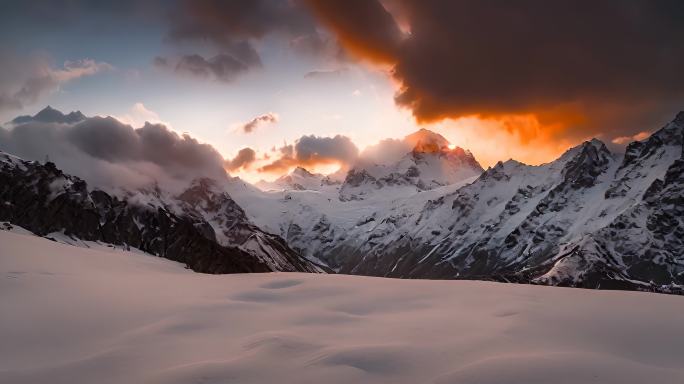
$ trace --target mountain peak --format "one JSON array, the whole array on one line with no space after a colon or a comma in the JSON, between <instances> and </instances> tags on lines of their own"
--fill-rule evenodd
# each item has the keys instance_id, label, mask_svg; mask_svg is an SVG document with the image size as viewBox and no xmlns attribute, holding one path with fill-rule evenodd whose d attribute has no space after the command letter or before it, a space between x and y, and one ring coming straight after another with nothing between
<instances>
[{"instance_id":1,"label":"mountain peak","mask_svg":"<svg viewBox=\"0 0 684 384\"><path fill-rule=\"evenodd\" d=\"M449 149L449 152L453 155L464 158L474 158L474 156L471 151L468 150L457 146L452 147L454 148Z\"/></svg>"},{"instance_id":2,"label":"mountain peak","mask_svg":"<svg viewBox=\"0 0 684 384\"><path fill-rule=\"evenodd\" d=\"M79 111L73 111L66 115L60 111L48 105L33 116L27 115L19 116L11 121L12 124L17 125L31 122L73 124L86 119L86 116Z\"/></svg>"},{"instance_id":3,"label":"mountain peak","mask_svg":"<svg viewBox=\"0 0 684 384\"><path fill-rule=\"evenodd\" d=\"M680 111L672 121L652 134L643 142L650 145L659 145L663 144L672 145L678 145L684 142L684 111Z\"/></svg>"},{"instance_id":4,"label":"mountain peak","mask_svg":"<svg viewBox=\"0 0 684 384\"><path fill-rule=\"evenodd\" d=\"M597 177L606 170L612 160L612 154L603 142L595 138L591 140L583 142L582 144L572 149L573 155L565 165L562 171L566 180L575 188L585 187L586 188L593 186L596 182Z\"/></svg>"},{"instance_id":5,"label":"mountain peak","mask_svg":"<svg viewBox=\"0 0 684 384\"><path fill-rule=\"evenodd\" d=\"M595 148L597 150L601 152L606 152L610 154L611 153L610 151L605 144L605 143L600 140L596 138L592 138L591 140L587 141L585 141L582 145L583 149L585 147L591 146Z\"/></svg>"},{"instance_id":6,"label":"mountain peak","mask_svg":"<svg viewBox=\"0 0 684 384\"><path fill-rule=\"evenodd\" d=\"M678 112L675 118L672 122L673 123L684 127L684 111L679 111L681 112Z\"/></svg>"},{"instance_id":7,"label":"mountain peak","mask_svg":"<svg viewBox=\"0 0 684 384\"><path fill-rule=\"evenodd\" d=\"M306 169L300 166L298 166L289 174L294 175L298 175L304 177L311 177L315 175Z\"/></svg>"},{"instance_id":8,"label":"mountain peak","mask_svg":"<svg viewBox=\"0 0 684 384\"><path fill-rule=\"evenodd\" d=\"M44 121L46 119L56 119L63 118L65 115L60 111L56 109L55 109L48 105L43 109L33 116L34 120Z\"/></svg>"},{"instance_id":9,"label":"mountain peak","mask_svg":"<svg viewBox=\"0 0 684 384\"><path fill-rule=\"evenodd\" d=\"M450 144L448 140L441 135L437 133L424 128L422 128L416 132L405 137L404 140L406 142L412 147L414 152L423 153L435 153L447 150Z\"/></svg>"}]
</instances>

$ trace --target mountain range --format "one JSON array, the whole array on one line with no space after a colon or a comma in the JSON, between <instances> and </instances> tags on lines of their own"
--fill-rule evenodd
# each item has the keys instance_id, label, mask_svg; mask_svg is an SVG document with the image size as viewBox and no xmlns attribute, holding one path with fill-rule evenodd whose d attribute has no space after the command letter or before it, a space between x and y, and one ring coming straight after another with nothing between
<instances>
[{"instance_id":1,"label":"mountain range","mask_svg":"<svg viewBox=\"0 0 684 384\"><path fill-rule=\"evenodd\" d=\"M424 129L392 143L398 155L383 162L363 155L342 177L324 176L299 168L273 182L258 183L259 189L235 177L222 180L196 178L179 193L161 190L158 186L113 194L90 186L78 176L64 174L55 164L24 160L7 153L0 153L0 219L46 237L59 233L67 237L125 246L185 263L195 271L213 273L280 271L330 272L403 278L474 279L593 288L649 290L679 293L684 282L684 111L645 140L630 143L623 154L611 152L601 140L592 139L570 149L553 162L532 166L511 159L484 170L469 151L451 145L444 137ZM11 122L16 126L39 118L41 114ZM60 123L73 124L66 116L60 113Z\"/></svg>"},{"instance_id":2,"label":"mountain range","mask_svg":"<svg viewBox=\"0 0 684 384\"><path fill-rule=\"evenodd\" d=\"M52 162L43 163L23 160L0 151L0 220L19 226L41 236L89 242L98 242L130 248L136 248L144 252L184 263L196 272L225 273L284 271L319 272L325 269L304 259L277 236L262 231L248 220L243 210L219 187L216 181L208 179L196 179L186 190L175 196L156 189L134 191L118 197L98 189L91 189L83 179L62 173Z\"/></svg>"}]
</instances>

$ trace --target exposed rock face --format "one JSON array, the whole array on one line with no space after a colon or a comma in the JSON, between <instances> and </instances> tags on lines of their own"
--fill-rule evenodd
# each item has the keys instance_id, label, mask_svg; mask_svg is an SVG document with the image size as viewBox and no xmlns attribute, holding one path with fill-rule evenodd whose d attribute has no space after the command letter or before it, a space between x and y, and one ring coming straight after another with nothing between
<instances>
[{"instance_id":1,"label":"exposed rock face","mask_svg":"<svg viewBox=\"0 0 684 384\"><path fill-rule=\"evenodd\" d=\"M164 201L159 191L136 191L136 200L117 197L100 190L89 190L85 181L63 173L52 163L29 162L0 152L0 220L11 222L44 237L57 231L79 239L134 247L148 253L184 263L197 272L216 273L264 272L279 270L316 272L321 269L303 259L276 236L265 233L249 222L241 209L227 194L211 195L211 181L201 179L173 201ZM203 216L209 211L217 221L213 225Z\"/></svg>"}]
</instances>

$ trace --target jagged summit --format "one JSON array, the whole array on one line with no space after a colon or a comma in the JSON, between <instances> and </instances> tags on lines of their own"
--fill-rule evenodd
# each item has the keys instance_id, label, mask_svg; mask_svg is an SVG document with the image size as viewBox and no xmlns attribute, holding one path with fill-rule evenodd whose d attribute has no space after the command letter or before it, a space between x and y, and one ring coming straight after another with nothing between
<instances>
[{"instance_id":1,"label":"jagged summit","mask_svg":"<svg viewBox=\"0 0 684 384\"><path fill-rule=\"evenodd\" d=\"M53 123L71 124L79 122L86 119L86 116L79 111L73 111L66 115L60 111L48 105L43 109L34 115L32 116L26 115L20 116L12 120L10 124L17 125L25 124L30 122Z\"/></svg>"},{"instance_id":2,"label":"jagged summit","mask_svg":"<svg viewBox=\"0 0 684 384\"><path fill-rule=\"evenodd\" d=\"M684 127L684 111L679 111L681 112L678 112L674 120L672 121L673 123L681 126Z\"/></svg>"},{"instance_id":3,"label":"jagged summit","mask_svg":"<svg viewBox=\"0 0 684 384\"><path fill-rule=\"evenodd\" d=\"M288 174L282 176L272 182L262 180L255 184L259 189L267 191L270 190L319 190L324 185L328 185L327 182L328 178L324 175L311 172L300 166L298 166Z\"/></svg>"},{"instance_id":4,"label":"jagged summit","mask_svg":"<svg viewBox=\"0 0 684 384\"><path fill-rule=\"evenodd\" d=\"M312 177L315 175L306 169L300 166L298 166L289 174L292 175L296 175L306 177Z\"/></svg>"},{"instance_id":5,"label":"jagged summit","mask_svg":"<svg viewBox=\"0 0 684 384\"><path fill-rule=\"evenodd\" d=\"M554 161L534 166L511 160L498 163L484 172L470 151L450 145L444 137L425 128L407 136L405 140L388 140L364 162L363 156L348 172L343 184L327 184L326 177L299 166L277 180L277 190L266 193L246 188L232 188L199 178L179 195L152 193L144 202L157 199L163 203L142 210L132 197L118 198L88 191L85 184L57 174L49 165L27 164L6 155L0 168L11 177L1 184L18 204L26 190L15 188L29 185L30 176L18 181L13 178L29 170L46 179L40 185L49 200L65 189L72 200L88 209L90 198L104 212L119 212L119 203L125 199L131 216L122 217L123 238L106 231L118 243L137 244L156 253L164 249L151 232L139 234L133 227L140 220L163 220L160 210L190 227L180 233L185 241L209 241L223 247L239 245L241 260L255 260L252 267L275 270L283 266L306 269L306 261L296 258L288 246L315 262L321 261L340 273L421 278L477 278L586 287L672 290L684 284L683 250L684 226L682 203L684 115L680 115L644 140L629 143L625 153L612 153L604 142L595 138L576 145ZM46 216L30 207L28 221ZM94 239L99 233L78 226L78 231ZM223 267L201 264L197 269L224 271ZM76 224L99 225L78 211L83 219ZM41 118L56 116L54 110L46 109ZM376 161L388 153L394 156L384 163ZM9 204L3 208L10 215L17 211ZM58 215L54 229L67 220Z\"/></svg>"},{"instance_id":6,"label":"jagged summit","mask_svg":"<svg viewBox=\"0 0 684 384\"><path fill-rule=\"evenodd\" d=\"M471 152L462 148L452 146L446 138L435 132L423 128L400 140L387 140L377 145L371 158L362 156L348 174L340 190L340 200L353 200L364 199L386 188L409 188L405 191L424 191L453 184L469 178L477 176L482 173L483 169ZM386 154L389 159L383 159L381 154ZM401 155L397 156L400 150L404 151Z\"/></svg>"},{"instance_id":7,"label":"jagged summit","mask_svg":"<svg viewBox=\"0 0 684 384\"><path fill-rule=\"evenodd\" d=\"M595 288L643 289L671 292L679 290L684 281L682 253L684 234L684 211L681 206L683 171L681 114L676 119L644 140L631 143L625 154L611 152L606 144L597 139L587 140L567 150L562 156L548 163L532 166L512 160L498 162L478 177L443 186L426 185L428 170L441 169L435 164L451 164L440 137L424 129L413 136L417 142L432 143L425 152L415 153L407 146L407 153L392 164L369 163L358 165L349 171L337 200L324 193L292 195L292 199L280 199L267 211L275 213L267 225L289 241L291 246L313 259L321 260L340 273L415 278L451 278L486 279Z\"/></svg>"}]
</instances>

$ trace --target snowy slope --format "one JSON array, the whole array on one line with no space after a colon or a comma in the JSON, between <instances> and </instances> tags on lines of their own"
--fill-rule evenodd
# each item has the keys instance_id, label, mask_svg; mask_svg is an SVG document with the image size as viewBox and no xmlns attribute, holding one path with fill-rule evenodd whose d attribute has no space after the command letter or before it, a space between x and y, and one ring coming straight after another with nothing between
<instances>
[{"instance_id":1,"label":"snowy slope","mask_svg":"<svg viewBox=\"0 0 684 384\"><path fill-rule=\"evenodd\" d=\"M684 312L683 297L630 292L596 291L464 281L418 281L335 275L283 273L214 276L194 273L171 261L127 252L87 249L62 245L42 238L0 231L0 339L0 383L210 383L452 383L507 384L648 383L671 384L684 382L683 332Z\"/></svg>"}]
</instances>

